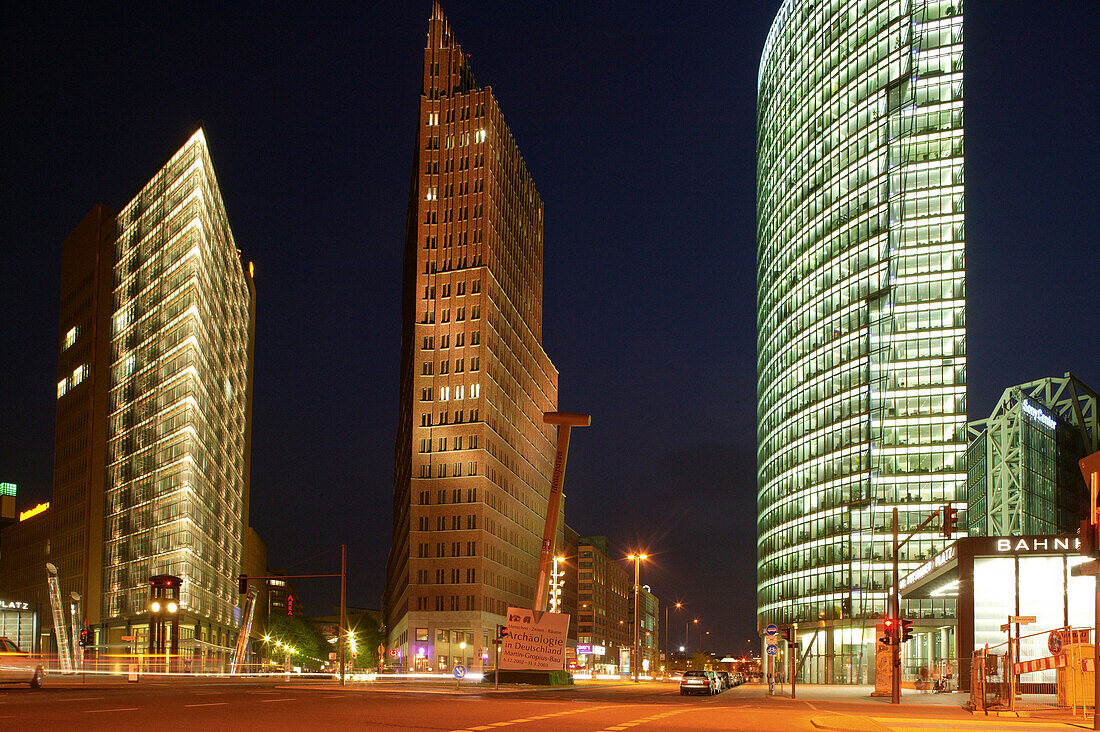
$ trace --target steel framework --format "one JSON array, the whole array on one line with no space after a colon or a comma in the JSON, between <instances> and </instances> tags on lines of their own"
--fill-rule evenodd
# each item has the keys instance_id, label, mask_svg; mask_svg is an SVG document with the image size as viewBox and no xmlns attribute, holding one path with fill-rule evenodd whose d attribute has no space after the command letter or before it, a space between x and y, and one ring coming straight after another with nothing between
<instances>
[{"instance_id":1,"label":"steel framework","mask_svg":"<svg viewBox=\"0 0 1100 732\"><path fill-rule=\"evenodd\" d=\"M1011 387L1005 390L989 418L972 422L968 426L970 441L968 459L971 514L969 518L972 533L994 536L1017 535L1034 532L1026 525L1024 508L1028 491L1035 489L1024 484L1024 420L1033 420L1053 431L1052 425L1067 425L1079 434L1086 455L1098 450L1098 394L1068 372L1062 377L1046 378ZM985 510L972 510L984 504Z\"/></svg>"}]
</instances>

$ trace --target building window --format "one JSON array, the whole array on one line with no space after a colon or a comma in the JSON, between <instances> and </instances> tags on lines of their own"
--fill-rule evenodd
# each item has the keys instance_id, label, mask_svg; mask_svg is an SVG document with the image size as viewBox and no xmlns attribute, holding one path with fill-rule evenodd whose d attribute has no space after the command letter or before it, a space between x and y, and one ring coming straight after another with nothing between
<instances>
[{"instance_id":1,"label":"building window","mask_svg":"<svg viewBox=\"0 0 1100 732\"><path fill-rule=\"evenodd\" d=\"M62 351L72 346L75 342L77 335L77 327L74 327L68 330L64 338L63 346Z\"/></svg>"}]
</instances>

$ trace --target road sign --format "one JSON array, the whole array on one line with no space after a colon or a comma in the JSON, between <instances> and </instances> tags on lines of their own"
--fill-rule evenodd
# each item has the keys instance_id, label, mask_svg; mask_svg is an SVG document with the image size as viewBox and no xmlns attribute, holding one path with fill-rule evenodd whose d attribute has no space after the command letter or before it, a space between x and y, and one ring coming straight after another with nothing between
<instances>
[{"instance_id":1,"label":"road sign","mask_svg":"<svg viewBox=\"0 0 1100 732\"><path fill-rule=\"evenodd\" d=\"M396 648L390 650L390 655L394 657L398 656L398 651Z\"/></svg>"},{"instance_id":2,"label":"road sign","mask_svg":"<svg viewBox=\"0 0 1100 732\"><path fill-rule=\"evenodd\" d=\"M334 652L330 652L328 655L329 660L331 661L335 661L337 656L338 655Z\"/></svg>"},{"instance_id":3,"label":"road sign","mask_svg":"<svg viewBox=\"0 0 1100 732\"><path fill-rule=\"evenodd\" d=\"M461 665L456 665L453 670L454 677L459 680L464 678L467 672L466 667Z\"/></svg>"},{"instance_id":4,"label":"road sign","mask_svg":"<svg viewBox=\"0 0 1100 732\"><path fill-rule=\"evenodd\" d=\"M765 630L766 635L771 636L775 636L778 632L778 627L774 624L769 624Z\"/></svg>"},{"instance_id":5,"label":"road sign","mask_svg":"<svg viewBox=\"0 0 1100 732\"><path fill-rule=\"evenodd\" d=\"M778 636L766 636L765 639L766 645L769 647L773 647L778 645Z\"/></svg>"},{"instance_id":6,"label":"road sign","mask_svg":"<svg viewBox=\"0 0 1100 732\"><path fill-rule=\"evenodd\" d=\"M1009 616L1009 623L1024 624L1031 624L1037 621L1037 616Z\"/></svg>"},{"instance_id":7,"label":"road sign","mask_svg":"<svg viewBox=\"0 0 1100 732\"><path fill-rule=\"evenodd\" d=\"M778 655L778 645L768 645L766 649L767 655L774 656Z\"/></svg>"},{"instance_id":8,"label":"road sign","mask_svg":"<svg viewBox=\"0 0 1100 732\"><path fill-rule=\"evenodd\" d=\"M1002 624L1000 627L1001 632L1008 632L1011 628L1011 624Z\"/></svg>"}]
</instances>

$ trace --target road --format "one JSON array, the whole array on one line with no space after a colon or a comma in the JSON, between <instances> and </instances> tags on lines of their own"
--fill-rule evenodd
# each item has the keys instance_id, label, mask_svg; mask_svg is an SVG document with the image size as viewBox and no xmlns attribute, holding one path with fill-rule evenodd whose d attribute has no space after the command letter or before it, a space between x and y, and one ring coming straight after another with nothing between
<instances>
[{"instance_id":1,"label":"road","mask_svg":"<svg viewBox=\"0 0 1100 732\"><path fill-rule=\"evenodd\" d=\"M457 692L454 684L376 685L287 684L282 680L239 681L209 680L144 680L133 685L118 681L75 683L53 677L41 691L21 686L0 686L0 729L147 730L166 726L186 730L308 729L313 730L391 730L548 732L696 732L700 730L752 730L762 732L790 732L833 728L849 730L952 730L958 732L1048 732L1073 728L1065 725L1024 720L992 720L974 717L956 706L895 707L865 702L768 698L760 686L742 686L713 697L681 697L674 683L654 683L602 685L588 684L562 689L492 691L471 684Z\"/></svg>"}]
</instances>

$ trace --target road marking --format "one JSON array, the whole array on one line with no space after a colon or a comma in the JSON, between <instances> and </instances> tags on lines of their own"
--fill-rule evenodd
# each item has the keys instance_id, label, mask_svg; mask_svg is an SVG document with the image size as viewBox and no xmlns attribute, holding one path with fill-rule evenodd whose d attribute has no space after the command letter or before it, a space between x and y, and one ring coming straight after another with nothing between
<instances>
[{"instance_id":1,"label":"road marking","mask_svg":"<svg viewBox=\"0 0 1100 732\"><path fill-rule=\"evenodd\" d=\"M52 700L57 702L66 701L79 701L102 700L107 697L63 697Z\"/></svg>"},{"instance_id":2,"label":"road marking","mask_svg":"<svg viewBox=\"0 0 1100 732\"><path fill-rule=\"evenodd\" d=\"M121 711L136 711L140 708L134 707L129 708L116 708L106 709L84 710L83 709L84 713L116 712Z\"/></svg>"},{"instance_id":3,"label":"road marking","mask_svg":"<svg viewBox=\"0 0 1100 732\"><path fill-rule=\"evenodd\" d=\"M621 730L651 722L659 721L674 715L694 710L692 709L678 709L666 712L632 720L603 728L600 732L618 732Z\"/></svg>"},{"instance_id":4,"label":"road marking","mask_svg":"<svg viewBox=\"0 0 1100 732\"><path fill-rule=\"evenodd\" d=\"M526 717L492 723L474 727L453 730L450 732L468 732L488 730L531 721L594 711L616 707L617 705L606 705L600 706L566 710L564 711L545 714L537 717Z\"/></svg>"},{"instance_id":5,"label":"road marking","mask_svg":"<svg viewBox=\"0 0 1100 732\"><path fill-rule=\"evenodd\" d=\"M205 703L185 704L185 707L205 707L223 705L227 705L229 702L214 702L210 703Z\"/></svg>"},{"instance_id":6,"label":"road marking","mask_svg":"<svg viewBox=\"0 0 1100 732\"><path fill-rule=\"evenodd\" d=\"M260 700L261 703L279 702L295 700L295 698L278 698L276 699L272 699Z\"/></svg>"}]
</instances>

